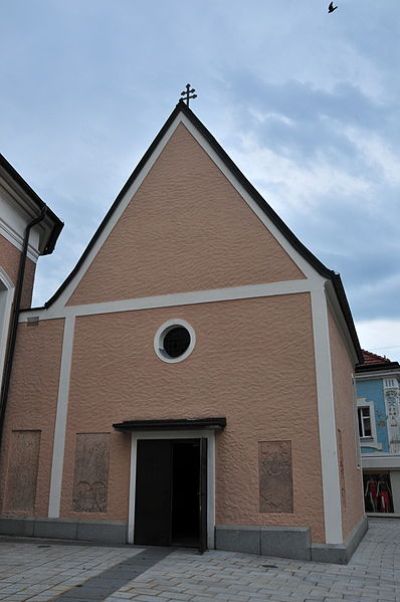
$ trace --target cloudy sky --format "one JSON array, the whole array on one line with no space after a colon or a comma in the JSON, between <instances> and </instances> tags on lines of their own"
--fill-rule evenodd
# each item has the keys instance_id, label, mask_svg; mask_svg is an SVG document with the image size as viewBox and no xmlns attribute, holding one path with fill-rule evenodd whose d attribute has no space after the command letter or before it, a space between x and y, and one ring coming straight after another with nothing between
<instances>
[{"instance_id":1,"label":"cloudy sky","mask_svg":"<svg viewBox=\"0 0 400 602\"><path fill-rule=\"evenodd\" d=\"M188 81L196 87L199 96L192 108L247 176L303 242L329 267L341 272L363 347L400 361L400 33L399 0L338 0L339 9L328 16L326 0L69 0L0 0L0 150L66 224L53 256L40 259L34 298L35 305L45 302L71 270L114 198L177 102L180 91Z\"/></svg>"}]
</instances>

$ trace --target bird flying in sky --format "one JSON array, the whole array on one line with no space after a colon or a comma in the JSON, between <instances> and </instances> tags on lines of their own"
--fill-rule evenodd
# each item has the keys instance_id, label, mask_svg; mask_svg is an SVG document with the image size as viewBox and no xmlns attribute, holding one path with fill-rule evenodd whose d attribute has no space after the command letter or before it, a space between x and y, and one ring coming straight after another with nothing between
<instances>
[{"instance_id":1,"label":"bird flying in sky","mask_svg":"<svg viewBox=\"0 0 400 602\"><path fill-rule=\"evenodd\" d=\"M338 8L338 6L334 6L333 2L330 2L328 9L328 13L331 13Z\"/></svg>"}]
</instances>

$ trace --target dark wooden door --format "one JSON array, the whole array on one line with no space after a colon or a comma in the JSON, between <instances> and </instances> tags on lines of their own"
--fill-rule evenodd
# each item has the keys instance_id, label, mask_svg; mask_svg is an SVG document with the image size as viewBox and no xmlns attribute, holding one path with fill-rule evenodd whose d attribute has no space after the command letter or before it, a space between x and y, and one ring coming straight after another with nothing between
<instances>
[{"instance_id":1,"label":"dark wooden door","mask_svg":"<svg viewBox=\"0 0 400 602\"><path fill-rule=\"evenodd\" d=\"M208 498L207 491L207 458L208 454L207 449L207 438L200 438L200 462L199 497L199 519L200 523L199 528L199 550L201 554L207 549L207 499Z\"/></svg>"},{"instance_id":2,"label":"dark wooden door","mask_svg":"<svg viewBox=\"0 0 400 602\"><path fill-rule=\"evenodd\" d=\"M136 502L135 507L135 532L134 543L141 545L155 545L168 546L171 542L172 455L171 440L138 440L137 452Z\"/></svg>"}]
</instances>

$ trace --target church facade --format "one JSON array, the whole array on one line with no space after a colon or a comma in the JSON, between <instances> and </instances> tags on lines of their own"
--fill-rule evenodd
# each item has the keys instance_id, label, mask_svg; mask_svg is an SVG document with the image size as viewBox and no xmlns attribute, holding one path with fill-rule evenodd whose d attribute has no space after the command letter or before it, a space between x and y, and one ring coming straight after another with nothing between
<instances>
[{"instance_id":1,"label":"church facade","mask_svg":"<svg viewBox=\"0 0 400 602\"><path fill-rule=\"evenodd\" d=\"M3 434L0 462L0 532L151 545L185 545L346 563L366 529L352 378L355 364L363 359L341 279L307 250L245 178L201 122L184 103L179 103L123 188L72 273L45 306L21 311Z\"/></svg>"}]
</instances>

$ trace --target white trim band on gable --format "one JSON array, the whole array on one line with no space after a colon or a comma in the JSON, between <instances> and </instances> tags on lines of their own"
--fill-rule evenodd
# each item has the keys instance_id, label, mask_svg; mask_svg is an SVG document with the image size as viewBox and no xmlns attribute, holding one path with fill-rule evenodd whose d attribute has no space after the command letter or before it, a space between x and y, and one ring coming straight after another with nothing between
<instances>
[{"instance_id":1,"label":"white trim band on gable","mask_svg":"<svg viewBox=\"0 0 400 602\"><path fill-rule=\"evenodd\" d=\"M27 322L30 317L37 317L41 320L63 318L67 316L80 316L150 309L235 300L293 294L311 292L319 287L307 280L292 280L265 284L247 285L243 286L168 294L156 296L145 297L91 304L61 307L55 304L47 308L39 308L21 312L19 322Z\"/></svg>"}]
</instances>

